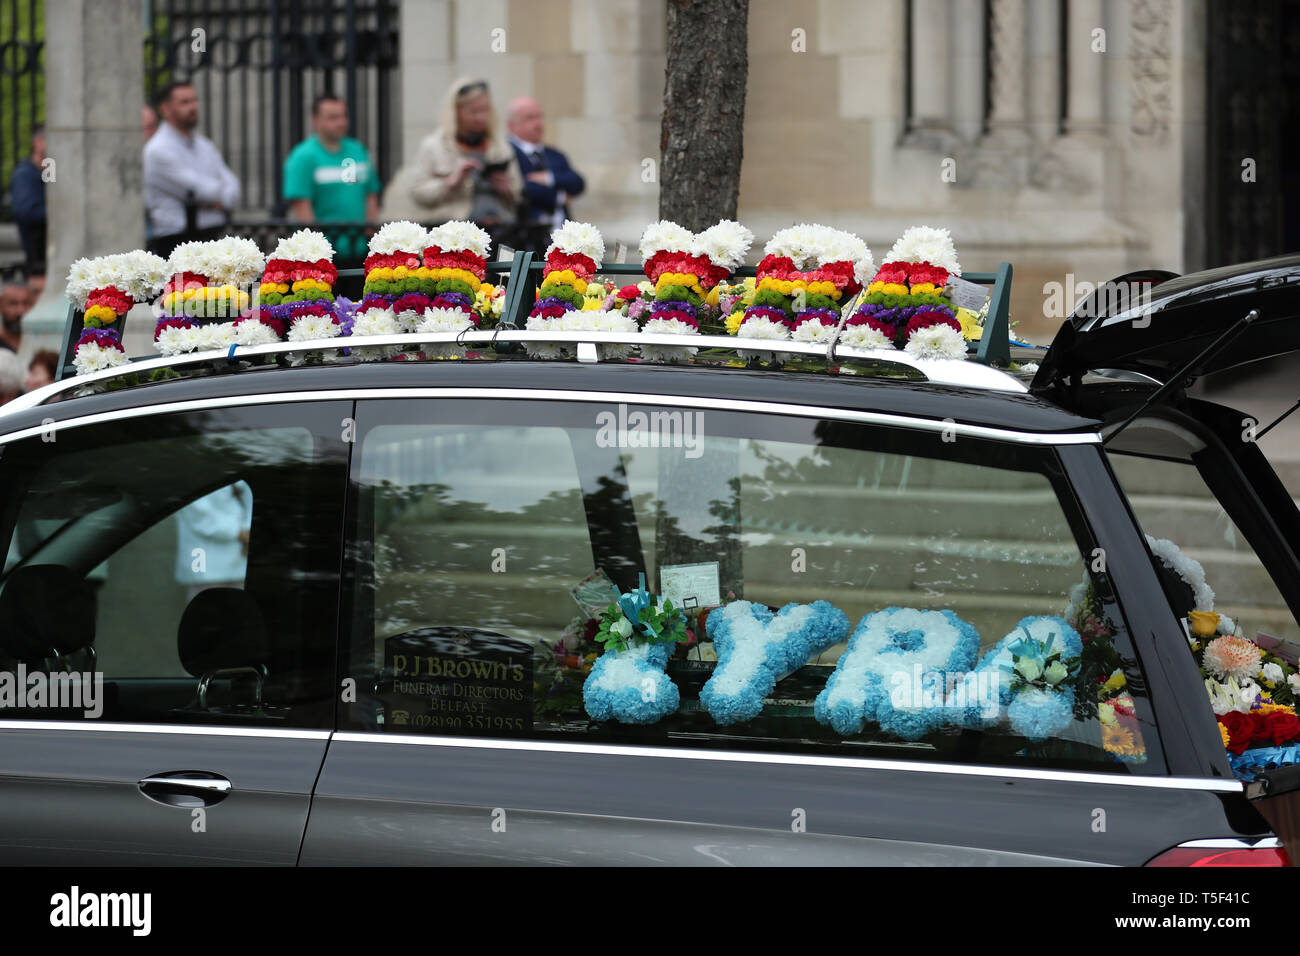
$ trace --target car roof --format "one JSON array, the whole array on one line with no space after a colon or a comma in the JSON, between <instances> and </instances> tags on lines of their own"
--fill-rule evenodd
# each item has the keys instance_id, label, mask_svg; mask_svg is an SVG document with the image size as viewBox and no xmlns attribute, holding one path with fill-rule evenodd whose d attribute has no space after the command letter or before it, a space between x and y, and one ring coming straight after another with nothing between
<instances>
[{"instance_id":1,"label":"car roof","mask_svg":"<svg viewBox=\"0 0 1300 956\"><path fill-rule=\"evenodd\" d=\"M719 401L778 403L836 410L873 412L971 424L1032 433L1096 431L1098 420L1068 411L1042 397L1019 391L1004 391L907 379L778 370L641 363L582 363L546 361L445 361L330 364L295 367L260 367L168 381L54 401L0 415L0 435L85 416L196 401L224 401L237 405L245 398L281 395L287 400L304 400L310 397L350 399L349 391L365 390L367 398L389 391L429 388L493 389L508 393L539 389L573 393L563 396L578 400L601 393L688 397Z\"/></svg>"}]
</instances>

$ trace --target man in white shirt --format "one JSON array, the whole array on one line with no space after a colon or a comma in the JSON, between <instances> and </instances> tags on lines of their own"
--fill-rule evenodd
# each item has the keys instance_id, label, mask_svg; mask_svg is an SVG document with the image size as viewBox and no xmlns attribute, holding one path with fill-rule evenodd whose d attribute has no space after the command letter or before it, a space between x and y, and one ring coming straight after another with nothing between
<instances>
[{"instance_id":1,"label":"man in white shirt","mask_svg":"<svg viewBox=\"0 0 1300 956\"><path fill-rule=\"evenodd\" d=\"M197 131L199 112L196 92L192 84L174 83L162 88L157 99L157 110L161 121L157 131L145 144L143 170L145 202L154 237L150 245L156 253L166 255L178 242L200 237L205 230L217 229L226 223L230 211L241 196L240 181L225 163L214 144ZM187 206L191 203L196 209L195 228L200 235L187 234Z\"/></svg>"}]
</instances>

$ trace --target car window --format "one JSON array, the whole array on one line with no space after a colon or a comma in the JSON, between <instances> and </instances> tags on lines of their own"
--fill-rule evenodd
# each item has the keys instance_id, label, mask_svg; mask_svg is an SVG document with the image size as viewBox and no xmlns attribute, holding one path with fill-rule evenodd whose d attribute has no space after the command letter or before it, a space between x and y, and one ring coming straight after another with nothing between
<instances>
[{"instance_id":1,"label":"car window","mask_svg":"<svg viewBox=\"0 0 1300 956\"><path fill-rule=\"evenodd\" d=\"M361 403L349 525L355 538L345 570L351 637L347 672L364 691L342 720L357 729L614 741L1160 772L1163 763L1121 614L1108 589L1091 587L1087 564L1093 549L1049 448L804 418L625 405L430 401ZM600 623L613 597L635 598L643 580L646 592L685 606L683 641L626 663L642 708L602 673Z\"/></svg>"},{"instance_id":2,"label":"car window","mask_svg":"<svg viewBox=\"0 0 1300 956\"><path fill-rule=\"evenodd\" d=\"M94 717L102 720L328 727L332 715L333 631L346 446L339 428L350 404L171 415L60 430L52 442L30 437L6 446L0 468L6 567L0 582L0 656L9 672L79 675L100 685L100 713L33 700L8 702L24 719Z\"/></svg>"},{"instance_id":3,"label":"car window","mask_svg":"<svg viewBox=\"0 0 1300 956\"><path fill-rule=\"evenodd\" d=\"M1153 540L1156 556L1164 555L1167 563L1185 559L1192 576L1205 584L1199 604L1194 594L1172 596L1180 619L1193 609L1215 612L1233 622L1243 636L1270 649L1282 640L1300 648L1300 626L1255 549L1207 485L1197 465L1188 460L1111 452L1110 462L1144 532ZM1192 600L1193 606L1180 606L1179 601Z\"/></svg>"}]
</instances>

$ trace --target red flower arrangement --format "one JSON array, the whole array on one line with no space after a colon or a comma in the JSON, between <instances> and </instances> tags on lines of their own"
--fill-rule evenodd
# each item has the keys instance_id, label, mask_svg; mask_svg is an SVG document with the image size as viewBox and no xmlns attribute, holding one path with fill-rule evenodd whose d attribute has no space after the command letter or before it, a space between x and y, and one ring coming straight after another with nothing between
<instances>
[{"instance_id":1,"label":"red flower arrangement","mask_svg":"<svg viewBox=\"0 0 1300 956\"><path fill-rule=\"evenodd\" d=\"M421 257L412 253L398 252L389 254L369 254L364 261L364 270L368 272L378 268L390 268L405 267L409 269L418 269L421 264Z\"/></svg>"},{"instance_id":2,"label":"red flower arrangement","mask_svg":"<svg viewBox=\"0 0 1300 956\"><path fill-rule=\"evenodd\" d=\"M581 253L566 253L554 248L545 259L547 273L568 270L573 272L576 277L588 281L594 276L596 269L596 262L590 257Z\"/></svg>"},{"instance_id":3,"label":"red flower arrangement","mask_svg":"<svg viewBox=\"0 0 1300 956\"><path fill-rule=\"evenodd\" d=\"M481 281L486 278L486 263L484 258L469 250L444 251L435 245L428 247L424 250L423 261L424 266L429 269L458 269L471 272Z\"/></svg>"},{"instance_id":4,"label":"red flower arrangement","mask_svg":"<svg viewBox=\"0 0 1300 956\"><path fill-rule=\"evenodd\" d=\"M694 275L699 279L701 288L707 291L730 276L730 270L714 265L707 256L676 251L659 250L643 263L643 270L651 282L657 284L660 276L665 273L686 274Z\"/></svg>"},{"instance_id":5,"label":"red flower arrangement","mask_svg":"<svg viewBox=\"0 0 1300 956\"><path fill-rule=\"evenodd\" d=\"M280 258L269 260L262 281L266 283L291 283L305 279L313 279L331 286L337 281L337 268L328 259L320 259L313 262L302 262Z\"/></svg>"}]
</instances>

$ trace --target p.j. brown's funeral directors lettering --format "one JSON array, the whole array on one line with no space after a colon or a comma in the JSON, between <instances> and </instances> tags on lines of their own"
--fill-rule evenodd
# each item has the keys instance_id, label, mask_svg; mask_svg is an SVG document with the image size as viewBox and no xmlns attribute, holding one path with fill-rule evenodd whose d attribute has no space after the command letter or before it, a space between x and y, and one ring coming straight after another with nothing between
<instances>
[{"instance_id":1,"label":"p.j. brown's funeral directors lettering","mask_svg":"<svg viewBox=\"0 0 1300 956\"><path fill-rule=\"evenodd\" d=\"M380 691L386 705L386 727L392 731L495 735L527 733L532 727L533 700L532 647L527 643L490 632L451 627L431 627L406 632L385 640L385 687Z\"/></svg>"}]
</instances>

